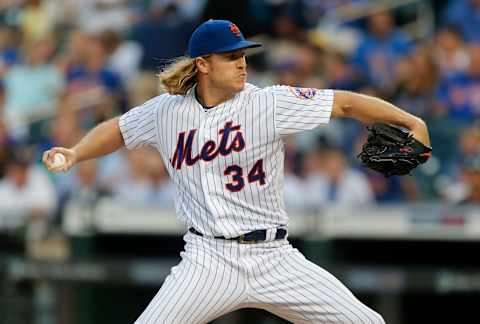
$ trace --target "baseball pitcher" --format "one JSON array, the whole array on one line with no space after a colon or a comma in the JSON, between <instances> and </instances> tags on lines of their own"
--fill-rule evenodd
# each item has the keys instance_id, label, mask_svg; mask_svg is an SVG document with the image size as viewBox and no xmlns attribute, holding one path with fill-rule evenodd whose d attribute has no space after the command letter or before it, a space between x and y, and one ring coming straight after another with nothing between
<instances>
[{"instance_id":1,"label":"baseball pitcher","mask_svg":"<svg viewBox=\"0 0 480 324\"><path fill-rule=\"evenodd\" d=\"M225 20L210 20L200 25L191 36L188 47L188 56L180 58L165 69L158 78L166 93L156 97L120 116L96 126L73 148L54 148L44 153L43 160L51 172L65 172L78 162L103 156L125 146L131 150L148 144L158 150L176 187L176 214L186 226L185 249L181 254L182 261L173 268L158 292L135 323L206 323L226 313L245 307L263 309L294 323L385 323L380 315L362 303L335 277L319 266L309 261L288 242L288 220L283 201L283 140L285 136L327 125L331 118L349 117L368 124L377 122L401 126L409 131L409 139L423 149L402 159L413 159L423 153L421 163L429 157L429 139L427 127L422 120L384 101L373 97L344 91L300 88L279 85L262 89L247 83L246 49L262 45L245 40L237 25ZM407 153L406 143L389 143L389 152ZM389 167L395 170L395 156L388 159ZM375 156L382 157L379 149Z\"/></svg>"}]
</instances>

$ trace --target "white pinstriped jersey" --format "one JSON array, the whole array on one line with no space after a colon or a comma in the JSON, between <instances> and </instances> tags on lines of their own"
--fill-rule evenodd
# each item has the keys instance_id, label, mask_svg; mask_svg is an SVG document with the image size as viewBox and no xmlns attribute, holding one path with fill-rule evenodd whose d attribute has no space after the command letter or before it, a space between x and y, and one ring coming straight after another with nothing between
<instances>
[{"instance_id":1,"label":"white pinstriped jersey","mask_svg":"<svg viewBox=\"0 0 480 324\"><path fill-rule=\"evenodd\" d=\"M283 172L284 154L282 137L329 123L333 102L333 91L282 86L274 86L261 89L247 83L244 89L229 100L213 108L204 109L195 97L194 87L184 96L160 95L129 111L120 117L119 125L127 148L132 149L145 145L154 146L160 153L177 190L175 206L178 217L189 227L193 227L206 235L232 237L255 230L273 228L287 225L288 220L283 201Z\"/></svg>"}]
</instances>

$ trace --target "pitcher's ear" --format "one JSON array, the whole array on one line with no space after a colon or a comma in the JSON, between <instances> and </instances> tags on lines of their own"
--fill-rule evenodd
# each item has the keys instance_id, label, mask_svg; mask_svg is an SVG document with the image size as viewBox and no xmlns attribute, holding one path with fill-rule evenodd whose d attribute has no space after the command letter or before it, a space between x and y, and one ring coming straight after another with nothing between
<instances>
[{"instance_id":1,"label":"pitcher's ear","mask_svg":"<svg viewBox=\"0 0 480 324\"><path fill-rule=\"evenodd\" d=\"M208 62L207 58L203 57L197 57L199 58L195 58L195 63L197 68L199 72L204 73L208 73L208 66L209 62Z\"/></svg>"}]
</instances>

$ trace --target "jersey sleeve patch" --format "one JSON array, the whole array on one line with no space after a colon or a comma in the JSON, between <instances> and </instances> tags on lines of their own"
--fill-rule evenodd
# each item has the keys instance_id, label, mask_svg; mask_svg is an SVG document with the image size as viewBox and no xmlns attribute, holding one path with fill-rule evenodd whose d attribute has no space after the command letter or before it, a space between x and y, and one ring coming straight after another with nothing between
<instances>
[{"instance_id":1,"label":"jersey sleeve patch","mask_svg":"<svg viewBox=\"0 0 480 324\"><path fill-rule=\"evenodd\" d=\"M313 88L307 88L293 87L289 86L290 90L297 98L304 99L313 99L315 96L317 92L317 90Z\"/></svg>"}]
</instances>

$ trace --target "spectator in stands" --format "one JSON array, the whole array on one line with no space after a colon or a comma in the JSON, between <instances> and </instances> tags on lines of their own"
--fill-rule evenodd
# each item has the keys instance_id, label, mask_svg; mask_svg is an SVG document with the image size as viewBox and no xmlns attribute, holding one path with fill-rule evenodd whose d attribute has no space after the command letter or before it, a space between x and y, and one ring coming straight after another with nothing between
<instances>
[{"instance_id":1,"label":"spectator in stands","mask_svg":"<svg viewBox=\"0 0 480 324\"><path fill-rule=\"evenodd\" d=\"M136 205L142 205L148 200L150 189L150 185L147 170L145 167L145 162L144 157L146 156L148 148L143 148L127 152L128 166L129 167L115 185L112 189L114 199L118 199L120 201Z\"/></svg>"},{"instance_id":2,"label":"spectator in stands","mask_svg":"<svg viewBox=\"0 0 480 324\"><path fill-rule=\"evenodd\" d=\"M80 29L96 34L109 30L113 30L119 33L126 33L131 26L133 19L133 13L129 6L130 1L122 0L104 0L84 1L71 1L71 7L70 9L75 11L77 24Z\"/></svg>"},{"instance_id":3,"label":"spectator in stands","mask_svg":"<svg viewBox=\"0 0 480 324\"><path fill-rule=\"evenodd\" d=\"M424 47L419 47L408 56L403 59L397 66L395 81L395 88L393 94L395 103L399 106L416 115L425 118L431 114L432 108L435 103L435 93L438 77L438 69L432 58L430 48Z\"/></svg>"},{"instance_id":4,"label":"spectator in stands","mask_svg":"<svg viewBox=\"0 0 480 324\"><path fill-rule=\"evenodd\" d=\"M278 78L277 83L293 86L302 87L308 87L323 88L324 83L320 76L320 54L314 46L306 45L299 46L292 43L286 43L280 45L275 51L271 58L274 63L277 60L276 72L278 73Z\"/></svg>"},{"instance_id":5,"label":"spectator in stands","mask_svg":"<svg viewBox=\"0 0 480 324\"><path fill-rule=\"evenodd\" d=\"M7 215L13 215L27 219L31 218L44 218L49 216L54 212L57 202L54 186L44 169L32 163L32 154L31 150L23 147L16 147L9 157L6 167L6 175L0 182L0 213Z\"/></svg>"},{"instance_id":6,"label":"spectator in stands","mask_svg":"<svg viewBox=\"0 0 480 324\"><path fill-rule=\"evenodd\" d=\"M468 157L462 160L459 166L459 178L439 181L438 185L440 188L440 192L444 200L451 203L470 204L480 204L480 155Z\"/></svg>"},{"instance_id":7,"label":"spectator in stands","mask_svg":"<svg viewBox=\"0 0 480 324\"><path fill-rule=\"evenodd\" d=\"M57 59L57 63L62 72L66 75L72 70L79 68L84 65L88 55L90 44L91 39L93 36L83 31L77 29L73 29L67 36L64 52L61 53Z\"/></svg>"},{"instance_id":8,"label":"spectator in stands","mask_svg":"<svg viewBox=\"0 0 480 324\"><path fill-rule=\"evenodd\" d=\"M136 79L138 74L142 55L142 49L140 45L133 41L129 41L123 40L120 34L112 30L106 30L100 34L100 38L107 53L108 59L106 67L120 76L124 85L128 84Z\"/></svg>"},{"instance_id":9,"label":"spectator in stands","mask_svg":"<svg viewBox=\"0 0 480 324\"><path fill-rule=\"evenodd\" d=\"M478 43L480 42L480 0L450 0L448 5L445 10L444 15L444 20L448 23L457 26L466 41Z\"/></svg>"},{"instance_id":10,"label":"spectator in stands","mask_svg":"<svg viewBox=\"0 0 480 324\"><path fill-rule=\"evenodd\" d=\"M452 157L448 164L447 168L445 173L450 177L454 179L458 179L461 170L461 166L467 161L474 161L475 157L480 155L480 129L477 124L462 129L457 142L456 149L452 149Z\"/></svg>"},{"instance_id":11,"label":"spectator in stands","mask_svg":"<svg viewBox=\"0 0 480 324\"><path fill-rule=\"evenodd\" d=\"M70 187L70 190L64 198L60 211L57 216L57 222L67 227L75 228L75 230L89 232L93 227L93 222L94 210L99 199L110 194L98 183L98 160L89 160L81 163L76 167L73 181L74 185Z\"/></svg>"},{"instance_id":12,"label":"spectator in stands","mask_svg":"<svg viewBox=\"0 0 480 324\"><path fill-rule=\"evenodd\" d=\"M141 69L157 71L164 64L166 60L183 55L186 51L186 45L192 31L193 31L195 23L188 18L182 15L175 3L163 3L163 1L155 1L147 17L132 29L132 38L142 46L143 52L141 63Z\"/></svg>"},{"instance_id":13,"label":"spectator in stands","mask_svg":"<svg viewBox=\"0 0 480 324\"><path fill-rule=\"evenodd\" d=\"M283 190L285 206L288 211L308 211L308 207L305 200L305 190L303 181L298 175L294 173L292 169L285 164L284 174L285 172L284 183L284 190Z\"/></svg>"},{"instance_id":14,"label":"spectator in stands","mask_svg":"<svg viewBox=\"0 0 480 324\"><path fill-rule=\"evenodd\" d=\"M443 77L466 71L469 63L469 57L467 48L459 31L455 26L444 26L436 34L434 41L434 55L435 61L439 67L440 73Z\"/></svg>"},{"instance_id":15,"label":"spectator in stands","mask_svg":"<svg viewBox=\"0 0 480 324\"><path fill-rule=\"evenodd\" d=\"M303 151L299 146L298 141L298 137L294 136L289 136L284 139L285 160L284 162L286 170L291 170L291 172L297 175L301 176L302 174L303 164L302 160L303 160Z\"/></svg>"},{"instance_id":16,"label":"spectator in stands","mask_svg":"<svg viewBox=\"0 0 480 324\"><path fill-rule=\"evenodd\" d=\"M304 187L302 178L300 176L302 172L302 153L298 146L295 136L290 136L285 138L284 143L285 154L284 169L285 176L284 181L284 199L287 210L296 211L300 210L301 211L306 208L305 204Z\"/></svg>"},{"instance_id":17,"label":"spectator in stands","mask_svg":"<svg viewBox=\"0 0 480 324\"><path fill-rule=\"evenodd\" d=\"M468 70L464 73L458 73L449 77L444 77L441 81L437 90L437 107L436 105L437 114L445 115L455 120L469 122L476 118L480 117L480 45L471 45L469 49L470 60Z\"/></svg>"},{"instance_id":18,"label":"spectator in stands","mask_svg":"<svg viewBox=\"0 0 480 324\"><path fill-rule=\"evenodd\" d=\"M87 36L84 44L81 38L86 36L81 36L78 46L86 46L83 56L80 60L79 64L71 66L67 73L68 89L68 94L71 105L83 108L93 108L94 112L93 115L85 115L88 117L81 123L97 123L114 115L116 109L120 103L124 102L124 88L120 76L107 67L107 63L109 58L107 49L101 38L97 36Z\"/></svg>"},{"instance_id":19,"label":"spectator in stands","mask_svg":"<svg viewBox=\"0 0 480 324\"><path fill-rule=\"evenodd\" d=\"M179 1L175 1L178 7L178 9L184 17L193 21L197 20L205 9L206 3L207 5L208 0L183 0ZM254 4L250 3L250 7ZM164 1L162 0L155 0L158 1Z\"/></svg>"},{"instance_id":20,"label":"spectator in stands","mask_svg":"<svg viewBox=\"0 0 480 324\"><path fill-rule=\"evenodd\" d=\"M290 14L287 10L275 10L276 12L272 18L271 27L273 34L273 36L280 40L299 41L301 42L306 40L306 37L301 26L295 23L295 19Z\"/></svg>"},{"instance_id":21,"label":"spectator in stands","mask_svg":"<svg viewBox=\"0 0 480 324\"><path fill-rule=\"evenodd\" d=\"M156 151L148 150L144 158L145 167L150 185L149 193L145 202L148 205L154 205L163 208L167 208L174 209L175 188L171 182L168 174L161 157Z\"/></svg>"},{"instance_id":22,"label":"spectator in stands","mask_svg":"<svg viewBox=\"0 0 480 324\"><path fill-rule=\"evenodd\" d=\"M284 62L276 67L276 72L278 76L277 83L291 86L296 87L296 86L300 86L302 81L295 72L296 67L295 66L296 62L292 61L286 61L288 62Z\"/></svg>"},{"instance_id":23,"label":"spectator in stands","mask_svg":"<svg viewBox=\"0 0 480 324\"><path fill-rule=\"evenodd\" d=\"M462 203L467 204L480 204L480 155L478 155L465 160L462 166L462 174L461 178L466 188L466 193L465 197L462 201Z\"/></svg>"},{"instance_id":24,"label":"spectator in stands","mask_svg":"<svg viewBox=\"0 0 480 324\"><path fill-rule=\"evenodd\" d=\"M101 188L106 192L115 192L117 188L125 183L125 175L129 175L131 173L130 169L131 169L126 150L121 150L110 155L104 157L98 160L97 171L98 179L98 183Z\"/></svg>"},{"instance_id":25,"label":"spectator in stands","mask_svg":"<svg viewBox=\"0 0 480 324\"><path fill-rule=\"evenodd\" d=\"M3 119L0 119L0 181L5 176L7 164L15 143L9 134L7 127Z\"/></svg>"},{"instance_id":26,"label":"spectator in stands","mask_svg":"<svg viewBox=\"0 0 480 324\"><path fill-rule=\"evenodd\" d=\"M5 92L4 85L1 79L0 80L0 114L2 122L3 122L4 111L5 97Z\"/></svg>"},{"instance_id":27,"label":"spectator in stands","mask_svg":"<svg viewBox=\"0 0 480 324\"><path fill-rule=\"evenodd\" d=\"M131 107L135 107L140 105L152 98L158 95L158 81L156 78L156 74L150 71L145 71L138 74L136 78L129 85L129 96L128 101Z\"/></svg>"},{"instance_id":28,"label":"spectator in stands","mask_svg":"<svg viewBox=\"0 0 480 324\"><path fill-rule=\"evenodd\" d=\"M437 189L441 197L447 201L457 203L465 199L469 191L465 181L466 175L470 175L469 171L471 168L474 172L475 163L480 155L480 128L476 124L463 129L459 135L458 142L454 145L457 149L452 149L452 153L449 161L447 161L442 174L436 184Z\"/></svg>"},{"instance_id":29,"label":"spectator in stands","mask_svg":"<svg viewBox=\"0 0 480 324\"><path fill-rule=\"evenodd\" d=\"M477 123L463 130L460 135L459 142L460 153L459 155L461 159L467 159L465 158L472 159L480 155L480 125Z\"/></svg>"},{"instance_id":30,"label":"spectator in stands","mask_svg":"<svg viewBox=\"0 0 480 324\"><path fill-rule=\"evenodd\" d=\"M12 66L20 61L20 54L14 43L14 33L12 29L6 26L0 26L0 78L8 71L8 69Z\"/></svg>"},{"instance_id":31,"label":"spectator in stands","mask_svg":"<svg viewBox=\"0 0 480 324\"><path fill-rule=\"evenodd\" d=\"M99 198L107 193L99 186L97 179L98 179L97 168L97 161L91 160L80 163L75 173L75 185L71 187L68 197L68 203L86 207L93 207Z\"/></svg>"},{"instance_id":32,"label":"spectator in stands","mask_svg":"<svg viewBox=\"0 0 480 324\"><path fill-rule=\"evenodd\" d=\"M19 130L23 126L30 122L51 116L55 112L56 102L63 89L64 83L64 78L56 67L50 63L50 59L53 53L55 45L52 39L44 39L31 44L26 44L25 51L27 57L25 64L14 65L5 76L4 82L6 97L5 108L4 112L9 124L15 125L11 129ZM27 131L23 128L23 133L17 134L20 136L25 136Z\"/></svg>"},{"instance_id":33,"label":"spectator in stands","mask_svg":"<svg viewBox=\"0 0 480 324\"><path fill-rule=\"evenodd\" d=\"M337 89L349 90L353 91L358 89L360 85L359 81L356 77L353 66L348 63L347 57L346 57L340 53L335 53L333 52L326 55L325 60L323 67L325 72L325 76L328 88Z\"/></svg>"},{"instance_id":34,"label":"spectator in stands","mask_svg":"<svg viewBox=\"0 0 480 324\"><path fill-rule=\"evenodd\" d=\"M319 59L321 56L320 52L314 47L309 45L303 45L298 47L294 54L295 60L295 73L301 81L300 86L304 87L323 88L324 84L323 80L320 77L320 69L321 64Z\"/></svg>"},{"instance_id":35,"label":"spectator in stands","mask_svg":"<svg viewBox=\"0 0 480 324\"><path fill-rule=\"evenodd\" d=\"M24 40L27 43L33 43L48 38L52 37L55 26L55 21L51 7L49 5L49 1L37 0L26 0L27 3L23 9L20 17L21 23L21 28Z\"/></svg>"},{"instance_id":36,"label":"spectator in stands","mask_svg":"<svg viewBox=\"0 0 480 324\"><path fill-rule=\"evenodd\" d=\"M337 149L330 148L324 151L318 151L308 152L306 158L305 191L307 206L321 208L327 206L339 206L352 207L365 206L374 202L374 196L368 180L364 174L354 169L350 166L343 152Z\"/></svg>"},{"instance_id":37,"label":"spectator in stands","mask_svg":"<svg viewBox=\"0 0 480 324\"><path fill-rule=\"evenodd\" d=\"M389 203L398 203L418 200L421 196L420 191L416 183L414 178L406 177L393 177L387 178L383 175L374 171L366 170L367 177L374 195L376 202L380 204Z\"/></svg>"},{"instance_id":38,"label":"spectator in stands","mask_svg":"<svg viewBox=\"0 0 480 324\"><path fill-rule=\"evenodd\" d=\"M51 137L52 141L51 146L55 146L70 147L77 143L79 139L83 136L84 132L78 125L78 119L77 115L66 107L61 107L57 112L57 114L51 123Z\"/></svg>"},{"instance_id":39,"label":"spectator in stands","mask_svg":"<svg viewBox=\"0 0 480 324\"><path fill-rule=\"evenodd\" d=\"M353 56L353 63L358 73L372 85L379 88L388 90L392 85L392 77L396 63L398 59L405 56L410 52L411 44L407 36L395 28L394 20L391 12L387 11L383 11L372 15L368 19L368 31L361 40L357 49Z\"/></svg>"}]
</instances>

